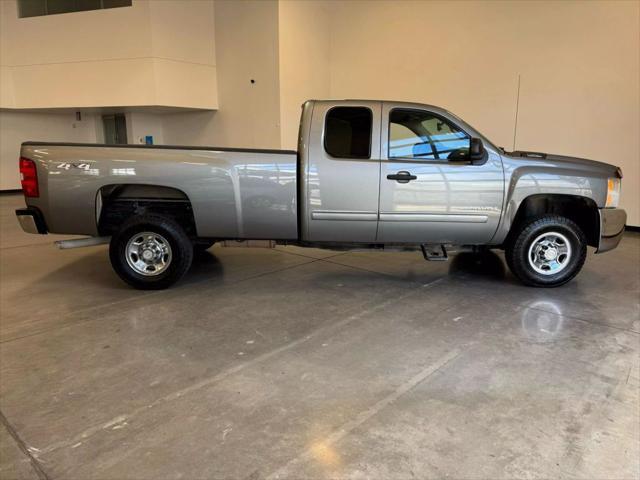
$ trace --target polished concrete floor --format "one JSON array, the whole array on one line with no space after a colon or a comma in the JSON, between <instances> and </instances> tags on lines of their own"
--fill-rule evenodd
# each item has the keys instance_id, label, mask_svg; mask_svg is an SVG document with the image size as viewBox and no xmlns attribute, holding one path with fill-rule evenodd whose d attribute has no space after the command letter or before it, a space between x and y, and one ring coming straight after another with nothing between
<instances>
[{"instance_id":1,"label":"polished concrete floor","mask_svg":"<svg viewBox=\"0 0 640 480\"><path fill-rule=\"evenodd\" d=\"M585 269L574 282L555 290L522 287L506 270L500 255L457 254L448 262L424 262L417 253L343 253L295 248L259 249L215 247L199 258L187 278L177 287L163 292L140 292L126 287L111 270L105 246L63 251L55 250L51 236L34 236L21 233L11 210L22 202L21 196L0 196L0 413L0 478L129 479L182 479L345 478L353 479L462 478L468 479L533 478L640 478L640 234L629 233L615 252L589 257Z\"/></svg>"}]
</instances>

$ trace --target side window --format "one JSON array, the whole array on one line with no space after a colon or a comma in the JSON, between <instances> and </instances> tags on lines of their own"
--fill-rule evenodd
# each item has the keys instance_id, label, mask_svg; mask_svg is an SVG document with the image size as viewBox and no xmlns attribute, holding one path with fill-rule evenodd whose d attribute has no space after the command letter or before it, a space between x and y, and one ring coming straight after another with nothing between
<instances>
[{"instance_id":1,"label":"side window","mask_svg":"<svg viewBox=\"0 0 640 480\"><path fill-rule=\"evenodd\" d=\"M404 158L420 160L447 159L464 151L468 153L470 144L470 137L453 124L444 119L426 111L395 109L389 114L389 135L388 158Z\"/></svg>"},{"instance_id":2,"label":"side window","mask_svg":"<svg viewBox=\"0 0 640 480\"><path fill-rule=\"evenodd\" d=\"M333 157L340 158L370 158L371 146L372 120L373 117L370 109L363 107L334 107L326 114L325 125L324 144L326 152Z\"/></svg>"}]
</instances>

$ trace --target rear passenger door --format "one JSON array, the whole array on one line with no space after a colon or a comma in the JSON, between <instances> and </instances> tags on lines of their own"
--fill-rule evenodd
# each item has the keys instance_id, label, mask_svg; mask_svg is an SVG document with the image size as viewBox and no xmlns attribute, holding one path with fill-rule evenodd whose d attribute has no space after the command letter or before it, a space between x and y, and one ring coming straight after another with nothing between
<instances>
[{"instance_id":1,"label":"rear passenger door","mask_svg":"<svg viewBox=\"0 0 640 480\"><path fill-rule=\"evenodd\" d=\"M380 171L380 131L382 102L341 101L337 102L318 102L314 105L309 140L308 159L306 176L307 182L307 229L305 239L313 241L350 242L375 242L377 229Z\"/></svg>"}]
</instances>

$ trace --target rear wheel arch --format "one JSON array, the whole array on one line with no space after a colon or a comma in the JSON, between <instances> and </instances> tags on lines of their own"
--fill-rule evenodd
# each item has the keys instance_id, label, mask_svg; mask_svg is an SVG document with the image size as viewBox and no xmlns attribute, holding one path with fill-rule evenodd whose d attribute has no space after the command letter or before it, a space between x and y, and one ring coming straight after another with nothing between
<instances>
[{"instance_id":1,"label":"rear wheel arch","mask_svg":"<svg viewBox=\"0 0 640 480\"><path fill-rule=\"evenodd\" d=\"M512 242L521 230L523 226L532 220L547 215L557 215L568 219L575 223L583 232L589 246L597 247L600 235L600 221L598 207L594 200L584 196L564 194L535 194L522 199L511 222L510 228L504 243L506 245Z\"/></svg>"},{"instance_id":2,"label":"rear wheel arch","mask_svg":"<svg viewBox=\"0 0 640 480\"><path fill-rule=\"evenodd\" d=\"M191 202L187 194L181 190L176 188L162 185L146 184L110 184L100 188L96 195L96 221L100 235L112 235L128 219L134 216L145 215L158 215L165 216L178 223L189 236L195 238L197 237L197 230Z\"/></svg>"}]
</instances>

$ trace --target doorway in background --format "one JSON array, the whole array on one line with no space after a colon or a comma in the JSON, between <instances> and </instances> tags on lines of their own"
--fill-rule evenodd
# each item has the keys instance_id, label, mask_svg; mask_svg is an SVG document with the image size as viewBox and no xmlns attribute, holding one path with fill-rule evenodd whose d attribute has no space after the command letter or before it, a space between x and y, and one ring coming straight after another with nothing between
<instances>
[{"instance_id":1,"label":"doorway in background","mask_svg":"<svg viewBox=\"0 0 640 480\"><path fill-rule=\"evenodd\" d=\"M106 145L127 144L127 136L125 115L122 113L116 113L118 114L104 115L102 117L103 123L104 139Z\"/></svg>"}]
</instances>

